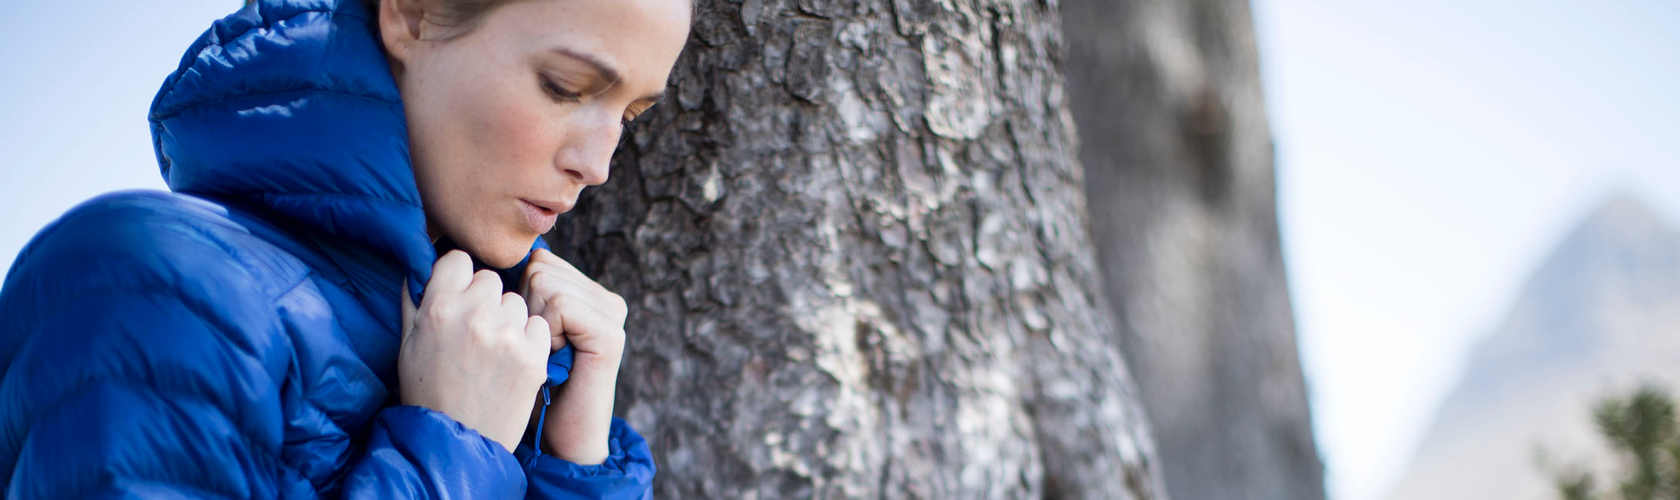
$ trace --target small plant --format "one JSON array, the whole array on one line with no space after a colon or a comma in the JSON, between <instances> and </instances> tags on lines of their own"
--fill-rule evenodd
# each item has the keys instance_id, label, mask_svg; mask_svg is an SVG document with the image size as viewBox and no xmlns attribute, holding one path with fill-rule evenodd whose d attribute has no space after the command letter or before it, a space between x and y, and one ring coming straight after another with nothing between
<instances>
[{"instance_id":1,"label":"small plant","mask_svg":"<svg viewBox=\"0 0 1680 500\"><path fill-rule=\"evenodd\" d=\"M1621 468L1614 478L1603 483L1617 485L1612 491L1600 492L1596 486L1600 483L1587 468L1572 468L1550 471L1559 496L1563 500L1680 500L1680 425L1676 421L1675 402L1665 391L1648 383L1626 398L1608 398L1597 404L1593 412L1595 424L1617 458Z\"/></svg>"}]
</instances>

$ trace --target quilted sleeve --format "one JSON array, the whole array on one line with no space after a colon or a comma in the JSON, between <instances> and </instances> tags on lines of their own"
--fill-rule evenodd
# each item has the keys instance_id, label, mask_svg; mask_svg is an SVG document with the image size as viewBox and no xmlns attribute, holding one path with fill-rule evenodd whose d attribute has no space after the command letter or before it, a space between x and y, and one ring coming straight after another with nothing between
<instances>
[{"instance_id":1,"label":"quilted sleeve","mask_svg":"<svg viewBox=\"0 0 1680 500\"><path fill-rule=\"evenodd\" d=\"M345 498L517 498L525 494L525 478L514 456L499 444L439 412L417 406L397 406L382 410L376 419L366 453L353 468L344 485Z\"/></svg>"},{"instance_id":2,"label":"quilted sleeve","mask_svg":"<svg viewBox=\"0 0 1680 500\"><path fill-rule=\"evenodd\" d=\"M201 311L214 305L184 301L168 290L100 290L83 293L74 307L60 307L17 355L0 389L7 413L24 414L5 421L5 443L19 444L6 489L7 498L157 497L306 498L318 496L314 486L280 460L284 439L280 394L287 361L283 336L253 334L276 326L262 316L233 318ZM524 495L525 477L512 453L440 413L416 407L391 407L376 415L365 451L351 462L340 493L347 498L511 498Z\"/></svg>"},{"instance_id":3,"label":"quilted sleeve","mask_svg":"<svg viewBox=\"0 0 1680 500\"><path fill-rule=\"evenodd\" d=\"M607 500L644 500L652 498L651 488L656 469L649 447L645 440L623 420L615 417L612 422L609 434L609 456L602 464L584 466L546 454L538 454L530 444L521 445L516 452L524 466L529 482L526 499L572 500L598 499Z\"/></svg>"}]
</instances>

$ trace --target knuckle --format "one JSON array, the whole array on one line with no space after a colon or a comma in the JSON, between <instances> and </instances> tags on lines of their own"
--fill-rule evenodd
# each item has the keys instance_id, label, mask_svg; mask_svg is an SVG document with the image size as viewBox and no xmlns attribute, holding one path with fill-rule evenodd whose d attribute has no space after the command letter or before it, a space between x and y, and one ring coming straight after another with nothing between
<instances>
[{"instance_id":1,"label":"knuckle","mask_svg":"<svg viewBox=\"0 0 1680 500\"><path fill-rule=\"evenodd\" d=\"M540 376L545 376L547 360L544 357L535 355L519 356L521 366L525 369L534 372Z\"/></svg>"},{"instance_id":2,"label":"knuckle","mask_svg":"<svg viewBox=\"0 0 1680 500\"><path fill-rule=\"evenodd\" d=\"M483 321L473 321L468 328L468 337L474 346L480 348L487 348L495 346L497 329L493 327L490 323Z\"/></svg>"},{"instance_id":3,"label":"knuckle","mask_svg":"<svg viewBox=\"0 0 1680 500\"><path fill-rule=\"evenodd\" d=\"M477 359L488 352L494 352L495 343L492 336L479 333L475 331L473 334L467 336L466 342L468 347L462 354L469 354L473 356L473 359Z\"/></svg>"},{"instance_id":4,"label":"knuckle","mask_svg":"<svg viewBox=\"0 0 1680 500\"><path fill-rule=\"evenodd\" d=\"M494 304L481 301L475 301L469 304L464 304L460 306L464 309L463 314L467 316L469 320L476 324L488 322L494 320L494 314L499 306L499 304Z\"/></svg>"},{"instance_id":5,"label":"knuckle","mask_svg":"<svg viewBox=\"0 0 1680 500\"><path fill-rule=\"evenodd\" d=\"M422 321L430 323L441 322L449 318L446 309L443 305L435 303L429 303L418 312L418 318Z\"/></svg>"},{"instance_id":6,"label":"knuckle","mask_svg":"<svg viewBox=\"0 0 1680 500\"><path fill-rule=\"evenodd\" d=\"M435 326L440 326L447 325L459 317L458 307L452 305L447 303L434 304L419 313L420 320Z\"/></svg>"},{"instance_id":7,"label":"knuckle","mask_svg":"<svg viewBox=\"0 0 1680 500\"><path fill-rule=\"evenodd\" d=\"M527 349L522 349L513 354L508 365L518 372L523 373L541 380L546 378L546 359L533 355L528 355Z\"/></svg>"},{"instance_id":8,"label":"knuckle","mask_svg":"<svg viewBox=\"0 0 1680 500\"><path fill-rule=\"evenodd\" d=\"M505 358L519 359L517 345L509 340L510 332L508 329L502 329L497 331L493 338L490 340L493 344L496 351Z\"/></svg>"}]
</instances>

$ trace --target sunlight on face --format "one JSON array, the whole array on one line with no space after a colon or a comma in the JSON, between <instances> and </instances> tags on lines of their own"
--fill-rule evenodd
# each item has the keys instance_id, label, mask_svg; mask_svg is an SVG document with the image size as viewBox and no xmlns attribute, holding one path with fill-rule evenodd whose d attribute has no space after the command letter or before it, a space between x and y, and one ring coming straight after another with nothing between
<instances>
[{"instance_id":1,"label":"sunlight on face","mask_svg":"<svg viewBox=\"0 0 1680 500\"><path fill-rule=\"evenodd\" d=\"M690 9L687 0L531 0L496 7L463 34L423 20L402 31L385 20L391 9L383 9L381 25L405 105L415 174L433 236L445 236L491 266L508 267L520 261L535 239L554 225L556 215L571 210L584 187L605 183L609 163L624 123L651 107L665 88L668 75L687 38Z\"/></svg>"}]
</instances>

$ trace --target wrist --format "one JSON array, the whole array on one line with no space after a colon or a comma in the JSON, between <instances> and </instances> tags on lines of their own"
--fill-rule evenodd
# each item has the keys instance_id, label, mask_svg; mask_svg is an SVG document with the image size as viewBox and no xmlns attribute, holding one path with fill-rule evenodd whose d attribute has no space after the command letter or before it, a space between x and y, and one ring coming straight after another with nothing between
<instances>
[{"instance_id":1,"label":"wrist","mask_svg":"<svg viewBox=\"0 0 1680 500\"><path fill-rule=\"evenodd\" d=\"M607 403L606 409L590 408L593 404L581 404L577 394L572 394L572 398L559 397L549 408L546 422L539 438L545 452L558 458L585 466L603 463L609 457L611 402ZM575 382L568 382L567 387ZM566 393L563 387L561 394Z\"/></svg>"},{"instance_id":2,"label":"wrist","mask_svg":"<svg viewBox=\"0 0 1680 500\"><path fill-rule=\"evenodd\" d=\"M620 357L579 352L574 359L571 375L565 383L560 386L548 411L541 438L545 450L558 458L582 465L592 465L602 463L608 458L609 450L608 444L614 400L615 386Z\"/></svg>"},{"instance_id":3,"label":"wrist","mask_svg":"<svg viewBox=\"0 0 1680 500\"><path fill-rule=\"evenodd\" d=\"M580 351L575 351L572 371L575 373L581 371L591 373L612 373L616 375L622 357L622 353L603 353Z\"/></svg>"}]
</instances>

